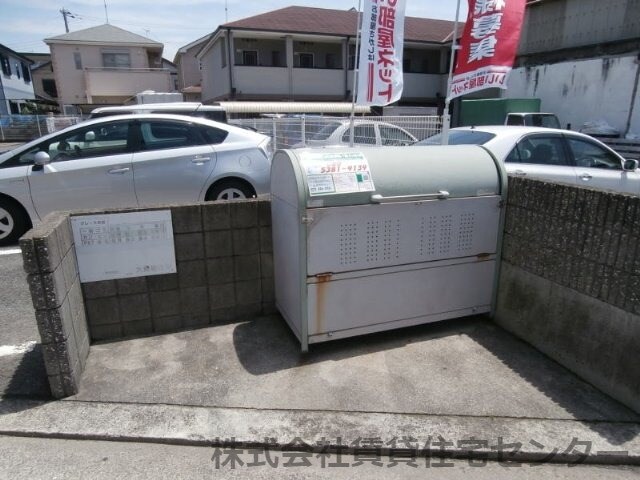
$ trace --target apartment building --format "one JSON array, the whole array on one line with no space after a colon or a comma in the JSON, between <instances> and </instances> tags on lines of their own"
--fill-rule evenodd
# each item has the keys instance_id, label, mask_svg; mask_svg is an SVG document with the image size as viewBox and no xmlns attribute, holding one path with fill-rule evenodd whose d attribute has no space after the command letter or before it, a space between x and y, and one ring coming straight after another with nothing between
<instances>
[{"instance_id":1,"label":"apartment building","mask_svg":"<svg viewBox=\"0 0 640 480\"><path fill-rule=\"evenodd\" d=\"M30 100L35 99L33 84L31 77L30 67L33 62L25 56L14 51L0 43L0 115L17 114L21 113L22 106Z\"/></svg>"},{"instance_id":2,"label":"apartment building","mask_svg":"<svg viewBox=\"0 0 640 480\"><path fill-rule=\"evenodd\" d=\"M196 56L201 66L202 101L206 103L225 100L277 101L339 101L350 100L356 59L356 38L358 13L355 9L344 10L291 6L222 25L210 35ZM454 24L449 21L410 17L406 17L404 53L404 90L400 105L439 106L445 93L451 42Z\"/></svg>"},{"instance_id":3,"label":"apartment building","mask_svg":"<svg viewBox=\"0 0 640 480\"><path fill-rule=\"evenodd\" d=\"M175 81L169 69L163 67L163 44L109 24L102 25L45 39L45 43L49 45L60 107L63 111L68 109L69 104L87 112L100 105L108 105L121 104L139 92L150 90L162 92L175 92Z\"/></svg>"}]
</instances>

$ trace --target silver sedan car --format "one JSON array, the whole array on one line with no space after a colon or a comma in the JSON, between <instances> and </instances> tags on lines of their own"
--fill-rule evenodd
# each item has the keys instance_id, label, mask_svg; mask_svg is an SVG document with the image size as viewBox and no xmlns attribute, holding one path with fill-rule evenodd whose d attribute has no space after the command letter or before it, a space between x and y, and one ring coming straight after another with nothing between
<instances>
[{"instance_id":1,"label":"silver sedan car","mask_svg":"<svg viewBox=\"0 0 640 480\"><path fill-rule=\"evenodd\" d=\"M99 208L112 208L252 197L269 191L270 161L270 138L248 130L204 119L176 115L144 114L115 116L88 121L38 139L0 155L0 245L14 242L30 227L51 211Z\"/></svg>"},{"instance_id":2,"label":"silver sedan car","mask_svg":"<svg viewBox=\"0 0 640 480\"><path fill-rule=\"evenodd\" d=\"M361 146L404 146L413 144L417 140L413 135L402 128L392 124L384 122L360 120L355 120L354 125L354 144ZM328 123L316 132L309 136L305 143L294 144L292 148L307 147L346 146L350 144L350 120L336 120Z\"/></svg>"},{"instance_id":3,"label":"silver sedan car","mask_svg":"<svg viewBox=\"0 0 640 480\"><path fill-rule=\"evenodd\" d=\"M536 127L500 126L481 126L477 127L463 127L451 129L448 143L452 145L471 144L484 146L500 160L504 161L507 172L517 176L527 176L565 183L640 195L640 174L637 160L625 159L601 142L589 136L574 131ZM439 134L420 141L415 145L441 145L441 136Z\"/></svg>"}]
</instances>

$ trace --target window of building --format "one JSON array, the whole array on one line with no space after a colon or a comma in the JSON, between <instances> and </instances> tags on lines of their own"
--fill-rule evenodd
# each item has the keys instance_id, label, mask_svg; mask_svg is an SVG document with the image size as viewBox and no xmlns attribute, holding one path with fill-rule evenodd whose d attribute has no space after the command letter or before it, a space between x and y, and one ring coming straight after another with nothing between
<instances>
[{"instance_id":1,"label":"window of building","mask_svg":"<svg viewBox=\"0 0 640 480\"><path fill-rule=\"evenodd\" d=\"M250 66L257 66L258 64L258 52L255 50L243 50L242 55L243 53L243 65Z\"/></svg>"},{"instance_id":2,"label":"window of building","mask_svg":"<svg viewBox=\"0 0 640 480\"><path fill-rule=\"evenodd\" d=\"M83 66L82 65L82 60L80 52L74 52L73 57L74 55L74 57L75 68L78 70L82 70Z\"/></svg>"},{"instance_id":3,"label":"window of building","mask_svg":"<svg viewBox=\"0 0 640 480\"><path fill-rule=\"evenodd\" d=\"M252 66L257 66L258 64L258 52L254 50L244 50L243 53L243 65Z\"/></svg>"},{"instance_id":4,"label":"window of building","mask_svg":"<svg viewBox=\"0 0 640 480\"><path fill-rule=\"evenodd\" d=\"M411 73L411 59L407 58L404 58L403 61L403 72L409 73L410 71Z\"/></svg>"},{"instance_id":5,"label":"window of building","mask_svg":"<svg viewBox=\"0 0 640 480\"><path fill-rule=\"evenodd\" d=\"M117 53L111 52L102 52L103 68L130 68L131 66L130 56L128 52Z\"/></svg>"},{"instance_id":6,"label":"window of building","mask_svg":"<svg viewBox=\"0 0 640 480\"><path fill-rule=\"evenodd\" d=\"M327 55L326 53L325 64L326 68L333 69L338 67L337 63L338 63L337 59L337 55L333 53L328 53Z\"/></svg>"},{"instance_id":7,"label":"window of building","mask_svg":"<svg viewBox=\"0 0 640 480\"><path fill-rule=\"evenodd\" d=\"M3 55L0 55L0 60L2 71L6 76L11 76L11 68L9 58Z\"/></svg>"},{"instance_id":8,"label":"window of building","mask_svg":"<svg viewBox=\"0 0 640 480\"><path fill-rule=\"evenodd\" d=\"M281 59L281 52L277 50L273 50L271 53L272 59L272 66L274 67L278 67L282 66Z\"/></svg>"},{"instance_id":9,"label":"window of building","mask_svg":"<svg viewBox=\"0 0 640 480\"><path fill-rule=\"evenodd\" d=\"M56 84L54 79L42 79L42 87L44 92L51 97L56 98L58 96Z\"/></svg>"},{"instance_id":10,"label":"window of building","mask_svg":"<svg viewBox=\"0 0 640 480\"><path fill-rule=\"evenodd\" d=\"M314 68L314 55L311 53L301 53L300 52L299 57L300 68Z\"/></svg>"},{"instance_id":11,"label":"window of building","mask_svg":"<svg viewBox=\"0 0 640 480\"><path fill-rule=\"evenodd\" d=\"M31 79L29 65L22 63L21 65L22 73L24 80L26 83L30 83Z\"/></svg>"},{"instance_id":12,"label":"window of building","mask_svg":"<svg viewBox=\"0 0 640 480\"><path fill-rule=\"evenodd\" d=\"M359 55L351 54L350 53L348 60L348 67L350 70L354 70L357 63L358 63L359 59Z\"/></svg>"}]
</instances>

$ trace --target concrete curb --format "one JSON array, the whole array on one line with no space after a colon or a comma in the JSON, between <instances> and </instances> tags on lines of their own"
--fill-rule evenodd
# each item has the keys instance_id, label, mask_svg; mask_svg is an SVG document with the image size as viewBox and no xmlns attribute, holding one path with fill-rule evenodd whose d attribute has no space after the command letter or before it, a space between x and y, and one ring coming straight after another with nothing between
<instances>
[{"instance_id":1,"label":"concrete curb","mask_svg":"<svg viewBox=\"0 0 640 480\"><path fill-rule=\"evenodd\" d=\"M640 465L640 424L556 420L371 413L286 410L266 410L148 404L107 403L72 401L47 402L18 399L5 399L0 402L0 435L157 443L200 446L259 447L300 451L319 450L318 442L323 442L323 449L353 453L373 450L363 443L365 438L379 438L382 442L376 451L387 454L464 458L485 458L505 461L602 464L613 465ZM411 444L403 444L402 438L412 437ZM470 440L476 444L469 446Z\"/></svg>"}]
</instances>

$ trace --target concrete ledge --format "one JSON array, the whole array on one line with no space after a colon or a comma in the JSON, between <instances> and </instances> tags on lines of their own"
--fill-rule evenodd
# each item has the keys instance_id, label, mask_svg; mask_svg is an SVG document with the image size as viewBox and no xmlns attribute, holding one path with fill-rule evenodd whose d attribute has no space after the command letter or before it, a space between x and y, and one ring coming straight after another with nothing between
<instances>
[{"instance_id":1,"label":"concrete ledge","mask_svg":"<svg viewBox=\"0 0 640 480\"><path fill-rule=\"evenodd\" d=\"M328 411L280 410L177 406L173 405L84 402L68 400L48 403L27 400L5 399L0 404L0 435L15 436L159 443L200 446L258 447L302 451L319 449L335 451L339 450L351 453L372 451L361 443L364 438L379 438L384 446L380 450L382 454L412 454L461 458L482 458L528 462L579 462L598 464L640 465L640 424L632 423L589 422L489 417L445 416ZM390 441L408 436L417 446L407 445L400 441L390 448ZM487 442L486 446L471 448L468 443L471 438L476 442Z\"/></svg>"},{"instance_id":2,"label":"concrete ledge","mask_svg":"<svg viewBox=\"0 0 640 480\"><path fill-rule=\"evenodd\" d=\"M602 391L640 413L640 370L638 366L638 349L640 345L640 320L638 316L579 292L528 272L503 260L501 268L501 279L495 320L500 325L583 378Z\"/></svg>"}]
</instances>

